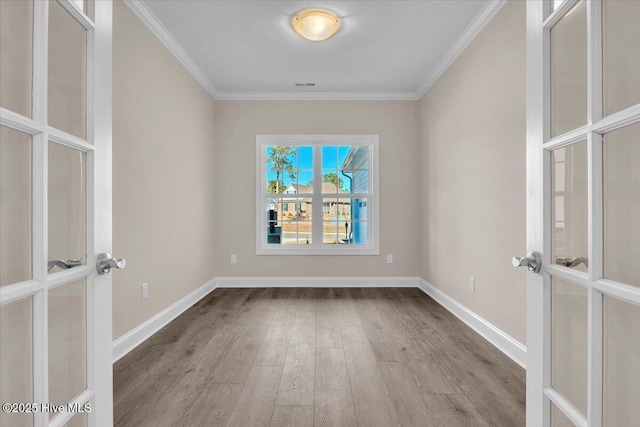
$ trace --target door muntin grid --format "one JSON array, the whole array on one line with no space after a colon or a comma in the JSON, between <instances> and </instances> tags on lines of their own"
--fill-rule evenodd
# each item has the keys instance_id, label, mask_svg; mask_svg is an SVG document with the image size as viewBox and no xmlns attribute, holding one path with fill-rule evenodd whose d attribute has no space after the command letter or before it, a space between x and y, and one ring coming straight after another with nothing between
<instances>
[{"instance_id":1,"label":"door muntin grid","mask_svg":"<svg viewBox=\"0 0 640 427\"><path fill-rule=\"evenodd\" d=\"M610 212L607 189L611 192L612 186L607 186L608 170L614 163L607 164L607 151L603 147L609 135L627 132L633 126L640 126L640 96L630 103L628 93L618 105L611 98L603 72L612 74L611 67L603 67L603 49L612 49L612 43L607 44L603 11L616 2L595 1L579 2L569 0L552 8L548 1L542 6L546 9L542 42L548 74L543 84L545 96L544 151L545 165L544 173L546 227L544 231L544 279L546 288L550 288L552 275L587 291L587 324L582 326L588 330L586 412L577 410L576 405L552 387L552 344L552 319L546 319L545 346L544 391L547 408L552 407L554 411L546 410L548 416L544 421L545 426L555 420L563 419L577 425L601 426L610 418L602 415L610 405L602 391L609 378L603 376L605 353L608 348L603 347L605 320L602 300L621 301L637 308L640 304L640 292L635 271L612 274L607 272L606 256L628 259L629 251L624 251L625 242L616 246L609 243L611 232L607 235L606 224L612 229L612 220L605 219ZM555 207L553 174L555 163L552 151L586 142L587 147L588 167L588 200L586 205L588 220L588 256L589 268L580 270L558 263L554 253L555 234L551 228L557 224L558 211ZM565 129L559 134L552 129L553 94L551 59L552 49L550 36L554 26L573 13L573 21L581 8L586 8L587 22L586 40L587 44L587 121L583 124L576 123L573 129ZM631 141L626 140L627 161L637 156L640 140L640 136ZM618 229L618 242L634 233L632 223L627 223L626 234ZM632 206L640 202L630 197L626 216L635 214ZM545 292L545 306L552 307L552 292ZM615 268L625 268L620 259L610 259L609 263L617 261ZM617 214L625 216L618 195ZM613 103L622 107L617 111L610 108ZM618 181L625 180L625 176L615 176ZM630 42L633 47L639 44L640 40ZM548 309L544 311L550 316L554 309ZM638 317L627 315L631 322ZM616 254L610 246L620 248ZM629 173L629 182L634 179ZM635 325L628 325L632 331Z\"/></svg>"},{"instance_id":2,"label":"door muntin grid","mask_svg":"<svg viewBox=\"0 0 640 427\"><path fill-rule=\"evenodd\" d=\"M74 364L74 373L85 379L75 383L81 385L63 395L68 404L93 402L92 377L92 357L91 314L94 273L90 265L94 258L92 221L88 219L93 217L92 194L94 148L93 144L91 91L85 89L81 108L85 117L80 138L50 125L48 110L48 57L49 29L56 24L49 21L51 9L61 10L86 32L81 61L85 62L82 86L88 87L92 81L94 38L94 2L53 0L28 2L33 11L33 25L32 42L28 54L31 60L29 101L15 111L3 107L0 111L0 122L4 128L28 135L30 140L31 206L32 223L30 227L30 273L0 288L0 303L3 308L26 301L30 303L31 331L31 402L49 402L50 375L49 368L57 349L65 349L69 325L55 323L60 316L47 308L53 300L48 295L67 291L73 283L82 283L84 292L75 292L72 299L79 308L74 324L84 331L84 337L80 342L81 354L76 351L83 363ZM47 262L48 258L49 225L47 212L50 205L48 179L49 166L59 167L48 162L49 147L70 149L83 159L84 177L80 177L85 189L78 199L83 206L78 217L72 220L82 232L74 237L81 250L84 265L64 271L48 274ZM34 425L63 425L74 415L69 413L54 415L49 420L49 414L36 413L30 423ZM49 327L55 328L57 335L49 335ZM50 322L49 315L54 315Z\"/></svg>"}]
</instances>

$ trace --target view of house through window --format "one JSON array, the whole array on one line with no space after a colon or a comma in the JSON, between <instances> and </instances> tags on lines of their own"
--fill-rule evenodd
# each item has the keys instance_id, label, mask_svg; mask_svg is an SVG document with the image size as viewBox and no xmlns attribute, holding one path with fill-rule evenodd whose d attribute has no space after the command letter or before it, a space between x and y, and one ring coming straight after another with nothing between
<instances>
[{"instance_id":1,"label":"view of house through window","mask_svg":"<svg viewBox=\"0 0 640 427\"><path fill-rule=\"evenodd\" d=\"M298 143L262 144L262 167L264 191L262 195L262 203L266 227L261 237L267 248L304 245L331 250L331 246L344 248L369 247L371 237L368 224L372 219L368 210L370 195L370 169L371 143L348 144L324 143Z\"/></svg>"}]
</instances>

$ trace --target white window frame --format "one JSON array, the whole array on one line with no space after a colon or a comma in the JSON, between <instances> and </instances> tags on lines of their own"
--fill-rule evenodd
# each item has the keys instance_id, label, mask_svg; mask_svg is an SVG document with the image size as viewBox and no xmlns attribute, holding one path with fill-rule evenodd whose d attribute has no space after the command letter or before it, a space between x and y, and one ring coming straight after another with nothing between
<instances>
[{"instance_id":1,"label":"white window frame","mask_svg":"<svg viewBox=\"0 0 640 427\"><path fill-rule=\"evenodd\" d=\"M379 135L256 135L256 255L379 255ZM306 245L292 245L268 244L266 240L267 232L267 220L265 207L268 199L279 198L278 195L268 194L266 178L267 173L266 154L266 147L274 145L287 146L312 146L314 151L313 158L313 186L314 190L312 194L300 194L301 198L311 198L313 207L312 244ZM355 146L360 145L369 147L369 192L365 194L357 193L349 193L350 198L366 198L368 202L367 218L368 230L368 245L351 245L323 244L322 239L317 237L323 235L323 197L335 197L335 194L322 194L322 179L321 154L323 146L341 146Z\"/></svg>"}]
</instances>

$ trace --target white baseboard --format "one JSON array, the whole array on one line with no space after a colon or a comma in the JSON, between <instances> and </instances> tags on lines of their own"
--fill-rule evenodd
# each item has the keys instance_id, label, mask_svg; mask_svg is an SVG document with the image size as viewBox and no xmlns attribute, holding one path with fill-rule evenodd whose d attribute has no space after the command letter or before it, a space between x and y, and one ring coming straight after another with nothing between
<instances>
[{"instance_id":1,"label":"white baseboard","mask_svg":"<svg viewBox=\"0 0 640 427\"><path fill-rule=\"evenodd\" d=\"M526 346L524 345L466 307L455 300L438 288L420 278L418 280L420 289L486 339L524 369L526 369Z\"/></svg>"},{"instance_id":2,"label":"white baseboard","mask_svg":"<svg viewBox=\"0 0 640 427\"><path fill-rule=\"evenodd\" d=\"M140 325L114 341L113 346L112 355L114 363L131 351L177 317L215 289L215 278L214 278L146 321Z\"/></svg>"},{"instance_id":3,"label":"white baseboard","mask_svg":"<svg viewBox=\"0 0 640 427\"><path fill-rule=\"evenodd\" d=\"M219 288L239 288L274 287L416 287L418 283L418 277L216 277L216 286Z\"/></svg>"}]
</instances>

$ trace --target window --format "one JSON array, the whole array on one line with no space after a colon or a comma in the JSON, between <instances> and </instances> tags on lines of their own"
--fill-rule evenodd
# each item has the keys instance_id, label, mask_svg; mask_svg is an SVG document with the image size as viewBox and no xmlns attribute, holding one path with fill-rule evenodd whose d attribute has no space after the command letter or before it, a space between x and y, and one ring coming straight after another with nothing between
<instances>
[{"instance_id":1,"label":"window","mask_svg":"<svg viewBox=\"0 0 640 427\"><path fill-rule=\"evenodd\" d=\"M379 255L378 236L378 135L258 135L256 158L257 183L256 234L256 254L263 255Z\"/></svg>"}]
</instances>

